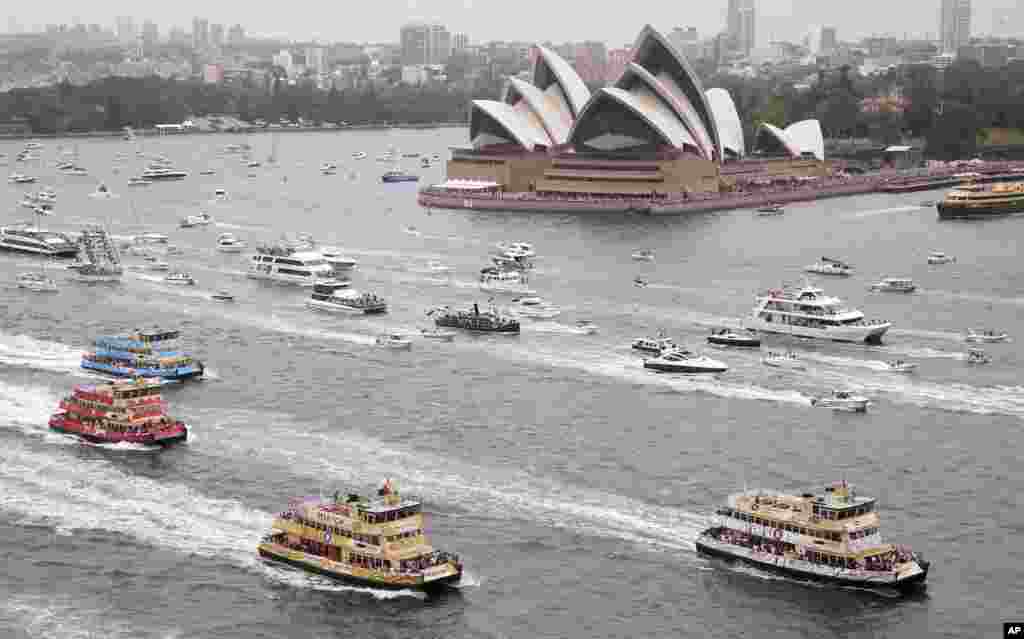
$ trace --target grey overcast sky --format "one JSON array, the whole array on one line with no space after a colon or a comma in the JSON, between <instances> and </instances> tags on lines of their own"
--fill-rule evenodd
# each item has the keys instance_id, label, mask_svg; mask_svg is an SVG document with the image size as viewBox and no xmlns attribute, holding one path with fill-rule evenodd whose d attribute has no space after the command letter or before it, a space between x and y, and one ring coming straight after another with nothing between
<instances>
[{"instance_id":1,"label":"grey overcast sky","mask_svg":"<svg viewBox=\"0 0 1024 639\"><path fill-rule=\"evenodd\" d=\"M250 33L281 36L297 40L317 38L322 41L396 41L400 24L408 20L421 19L440 22L453 31L466 31L473 42L492 40L551 41L602 40L615 47L631 41L646 22L666 32L675 26L695 26L702 37L723 30L727 0L676 2L661 0L562 1L542 0L381 0L288 4L230 0L209 1L181 0L171 3L141 3L136 0L94 0L83 5L69 2L11 2L7 10L16 9L15 19L23 29L51 22L112 24L116 15L128 15L140 22L148 18L160 24L162 32L174 24L189 29L194 14L224 24L241 23ZM940 0L756 0L758 9L757 44L763 45L774 39L798 40L817 25L837 26L840 40L870 35L933 35L938 31ZM1024 35L1024 3L1020 0L973 0L973 34Z\"/></svg>"}]
</instances>

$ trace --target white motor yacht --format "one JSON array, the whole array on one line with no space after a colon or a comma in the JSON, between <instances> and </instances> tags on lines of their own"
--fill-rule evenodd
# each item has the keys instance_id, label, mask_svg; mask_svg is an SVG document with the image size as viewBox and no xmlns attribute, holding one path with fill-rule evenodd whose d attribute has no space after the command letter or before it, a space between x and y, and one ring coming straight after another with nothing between
<instances>
[{"instance_id":1,"label":"white motor yacht","mask_svg":"<svg viewBox=\"0 0 1024 639\"><path fill-rule=\"evenodd\" d=\"M659 354L664 351L676 348L676 345L672 339L661 334L660 336L655 338L645 337L635 339L631 345L632 349Z\"/></svg>"},{"instance_id":2,"label":"white motor yacht","mask_svg":"<svg viewBox=\"0 0 1024 639\"><path fill-rule=\"evenodd\" d=\"M851 266L843 261L823 256L818 262L804 267L805 271L822 275L839 276L848 276L852 274L853 270Z\"/></svg>"},{"instance_id":3,"label":"white motor yacht","mask_svg":"<svg viewBox=\"0 0 1024 639\"><path fill-rule=\"evenodd\" d=\"M196 215L188 215L179 224L180 228L189 228L208 225L212 222L212 218L208 213L202 212Z\"/></svg>"},{"instance_id":4,"label":"white motor yacht","mask_svg":"<svg viewBox=\"0 0 1024 639\"><path fill-rule=\"evenodd\" d=\"M487 292L512 294L528 296L537 294L527 284L525 276L521 271L500 270L495 267L487 267L481 270L480 283L480 289Z\"/></svg>"},{"instance_id":5,"label":"white motor yacht","mask_svg":"<svg viewBox=\"0 0 1024 639\"><path fill-rule=\"evenodd\" d=\"M811 399L811 405L839 410L844 410L856 412L866 412L869 402L867 398L856 395L850 391L840 390L836 390L827 396Z\"/></svg>"},{"instance_id":6,"label":"white motor yacht","mask_svg":"<svg viewBox=\"0 0 1024 639\"><path fill-rule=\"evenodd\" d=\"M394 333L392 334L378 336L375 341L376 345L392 349L409 350L412 344L411 340L400 334Z\"/></svg>"},{"instance_id":7,"label":"white motor yacht","mask_svg":"<svg viewBox=\"0 0 1024 639\"><path fill-rule=\"evenodd\" d=\"M913 280L906 278L894 278L888 277L870 286L870 290L880 292L913 293L917 287Z\"/></svg>"},{"instance_id":8,"label":"white motor yacht","mask_svg":"<svg viewBox=\"0 0 1024 639\"><path fill-rule=\"evenodd\" d=\"M766 294L759 296L751 317L745 322L745 326L766 333L776 333L808 338L828 339L833 341L878 343L891 326L891 322L875 320L868 321L860 310L845 307L839 298L825 295L822 289L810 286L769 290Z\"/></svg>"},{"instance_id":9,"label":"white motor yacht","mask_svg":"<svg viewBox=\"0 0 1024 639\"><path fill-rule=\"evenodd\" d=\"M218 236L217 243L217 250L226 253L235 253L243 251L247 247L247 243L243 240L236 237L231 233L223 233Z\"/></svg>"},{"instance_id":10,"label":"white motor yacht","mask_svg":"<svg viewBox=\"0 0 1024 639\"><path fill-rule=\"evenodd\" d=\"M358 260L343 253L341 249L337 247L325 247L321 249L321 253L325 261L335 272L339 272L351 270L358 264Z\"/></svg>"},{"instance_id":11,"label":"white motor yacht","mask_svg":"<svg viewBox=\"0 0 1024 639\"><path fill-rule=\"evenodd\" d=\"M645 360L643 367L661 372L696 373L719 373L728 371L728 367L725 363L679 348L673 348L662 352L658 357Z\"/></svg>"},{"instance_id":12,"label":"white motor yacht","mask_svg":"<svg viewBox=\"0 0 1024 639\"><path fill-rule=\"evenodd\" d=\"M990 329L968 329L963 340L970 343L995 343L1008 341L1009 337L1007 333Z\"/></svg>"},{"instance_id":13,"label":"white motor yacht","mask_svg":"<svg viewBox=\"0 0 1024 639\"><path fill-rule=\"evenodd\" d=\"M939 265L951 263L955 263L957 258L940 251L932 251L927 259L927 263L931 265Z\"/></svg>"},{"instance_id":14,"label":"white motor yacht","mask_svg":"<svg viewBox=\"0 0 1024 639\"><path fill-rule=\"evenodd\" d=\"M195 285L195 280L190 274L183 272L174 272L168 274L164 279L165 283L178 285Z\"/></svg>"},{"instance_id":15,"label":"white motor yacht","mask_svg":"<svg viewBox=\"0 0 1024 639\"><path fill-rule=\"evenodd\" d=\"M915 371L918 366L916 363L909 362L902 360L894 360L887 362L889 372L906 373L910 373Z\"/></svg>"},{"instance_id":16,"label":"white motor yacht","mask_svg":"<svg viewBox=\"0 0 1024 639\"><path fill-rule=\"evenodd\" d=\"M805 364L798 358L796 354L791 352L781 353L770 351L761 359L763 365L771 367L792 370L806 370Z\"/></svg>"},{"instance_id":17,"label":"white motor yacht","mask_svg":"<svg viewBox=\"0 0 1024 639\"><path fill-rule=\"evenodd\" d=\"M320 252L298 250L290 246L260 246L251 258L247 273L250 278L270 280L278 282L311 286L317 281L329 278L334 272L331 266L327 264Z\"/></svg>"},{"instance_id":18,"label":"white motor yacht","mask_svg":"<svg viewBox=\"0 0 1024 639\"><path fill-rule=\"evenodd\" d=\"M421 328L420 331L422 337L426 339L434 339L434 340L450 342L454 340L456 333L455 331L446 330L437 328Z\"/></svg>"}]
</instances>

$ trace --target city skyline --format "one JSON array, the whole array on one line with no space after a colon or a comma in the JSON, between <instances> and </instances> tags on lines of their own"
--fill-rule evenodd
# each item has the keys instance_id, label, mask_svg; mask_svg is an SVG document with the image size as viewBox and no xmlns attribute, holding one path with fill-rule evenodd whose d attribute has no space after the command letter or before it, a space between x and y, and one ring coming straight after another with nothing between
<instances>
[{"instance_id":1,"label":"city skyline","mask_svg":"<svg viewBox=\"0 0 1024 639\"><path fill-rule=\"evenodd\" d=\"M523 0L514 4L485 0L435 0L428 4L420 0L380 0L372 13L359 13L357 22L350 19L335 20L330 11L284 15L251 7L242 12L222 3L214 7L196 2L178 3L172 8L151 6L140 12L139 5L118 0L100 0L92 5L90 14L74 16L50 6L22 6L12 22L24 30L39 30L49 23L97 23L112 29L120 16L132 17L137 26L149 19L158 24L162 37L174 26L190 30L194 16L225 25L241 23L251 35L300 41L315 40L326 42L394 42L403 23L419 21L443 24L453 33L467 33L474 42L499 41L535 41L600 40L615 48L627 43L638 23L661 24L666 31L675 26L695 26L702 38L727 31L728 0L690 8L684 13L650 0L609 7L581 22L573 17L579 9L569 4L552 5L535 0ZM774 40L798 42L806 32L806 24L833 24L839 26L841 39L848 40L874 35L925 37L940 40L941 0L924 0L896 5L875 0L826 7L808 0L759 0L756 4L756 46L763 46ZM971 35L1024 33L1014 25L1024 25L1024 9L1010 0L975 0L972 4ZM534 17L541 13L549 17L541 22ZM886 15L884 23L876 17Z\"/></svg>"}]
</instances>

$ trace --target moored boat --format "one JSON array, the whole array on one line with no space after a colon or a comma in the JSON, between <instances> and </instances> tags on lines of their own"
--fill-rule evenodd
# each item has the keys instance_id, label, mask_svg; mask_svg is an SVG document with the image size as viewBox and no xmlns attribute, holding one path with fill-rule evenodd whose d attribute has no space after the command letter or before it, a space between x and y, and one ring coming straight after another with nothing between
<instances>
[{"instance_id":1,"label":"moored boat","mask_svg":"<svg viewBox=\"0 0 1024 639\"><path fill-rule=\"evenodd\" d=\"M696 540L697 551L707 555L745 563L770 572L837 585L870 588L890 588L902 591L922 587L926 580L930 565L920 554L898 545L883 543L875 498L859 495L844 481L828 486L820 497L807 492L799 496L777 492L747 491L730 496L726 506L716 510L710 526Z\"/></svg>"},{"instance_id":2,"label":"moored boat","mask_svg":"<svg viewBox=\"0 0 1024 639\"><path fill-rule=\"evenodd\" d=\"M345 498L336 493L333 498L324 499L309 497L290 500L288 508L274 519L271 532L258 545L259 556L341 581L371 588L392 589L441 590L458 584L463 574L463 564L457 555L433 549L427 538L421 500L400 495L390 482L385 482L375 499L349 493Z\"/></svg>"},{"instance_id":3,"label":"moored boat","mask_svg":"<svg viewBox=\"0 0 1024 639\"><path fill-rule=\"evenodd\" d=\"M186 424L165 414L166 404L161 399L159 379L136 378L132 380L120 380L102 384L75 385L72 394L60 402L60 410L49 418L49 427L54 431L77 436L91 442L117 444L122 443L164 446L187 440L188 428Z\"/></svg>"}]
</instances>

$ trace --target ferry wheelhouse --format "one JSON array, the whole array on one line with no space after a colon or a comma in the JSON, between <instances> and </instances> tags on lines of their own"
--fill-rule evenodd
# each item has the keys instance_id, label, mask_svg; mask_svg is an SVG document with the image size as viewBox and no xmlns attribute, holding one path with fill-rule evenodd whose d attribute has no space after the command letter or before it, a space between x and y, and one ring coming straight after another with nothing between
<instances>
[{"instance_id":1,"label":"ferry wheelhouse","mask_svg":"<svg viewBox=\"0 0 1024 639\"><path fill-rule=\"evenodd\" d=\"M828 339L834 341L879 343L883 335L891 326L891 322L876 320L866 320L862 311L845 307L839 298L825 295L822 289L812 286L806 286L795 289L774 289L757 298L757 304L746 326L763 332L788 334L799 337Z\"/></svg>"},{"instance_id":2,"label":"ferry wheelhouse","mask_svg":"<svg viewBox=\"0 0 1024 639\"><path fill-rule=\"evenodd\" d=\"M84 353L81 362L81 368L119 377L135 377L139 376L169 380L183 380L204 376L204 367L202 362L174 349L174 343L181 336L178 330L154 330L150 331L140 331L125 337L103 336L96 338L93 351Z\"/></svg>"},{"instance_id":3,"label":"ferry wheelhouse","mask_svg":"<svg viewBox=\"0 0 1024 639\"><path fill-rule=\"evenodd\" d=\"M270 280L278 282L310 286L320 279L328 279L333 273L333 269L319 252L311 251L300 251L290 247L281 246L257 247L256 253L251 257L248 272L250 278Z\"/></svg>"},{"instance_id":4,"label":"ferry wheelhouse","mask_svg":"<svg viewBox=\"0 0 1024 639\"><path fill-rule=\"evenodd\" d=\"M908 548L883 542L875 498L857 495L844 481L825 488L824 495L817 496L807 493L797 496L778 493L746 492L731 496L727 506L716 510L713 525L698 537L696 545L699 552L751 564L756 567L805 579L862 587L885 587L903 590L923 586L931 564Z\"/></svg>"},{"instance_id":5,"label":"ferry wheelhouse","mask_svg":"<svg viewBox=\"0 0 1024 639\"><path fill-rule=\"evenodd\" d=\"M434 549L427 538L421 500L403 496L386 481L375 499L352 494L325 499L311 497L292 499L288 509L276 516L271 531L257 547L262 557L343 581L373 588L398 589L441 590L458 583L462 578L463 564L457 555Z\"/></svg>"},{"instance_id":6,"label":"ferry wheelhouse","mask_svg":"<svg viewBox=\"0 0 1024 639\"><path fill-rule=\"evenodd\" d=\"M161 398L159 380L138 378L132 380L120 380L105 384L75 385L72 394L60 402L60 411L50 417L49 426L52 430L81 437L95 443L129 443L151 445L167 445L187 440L188 431L186 424L165 414L166 404Z\"/></svg>"}]
</instances>

